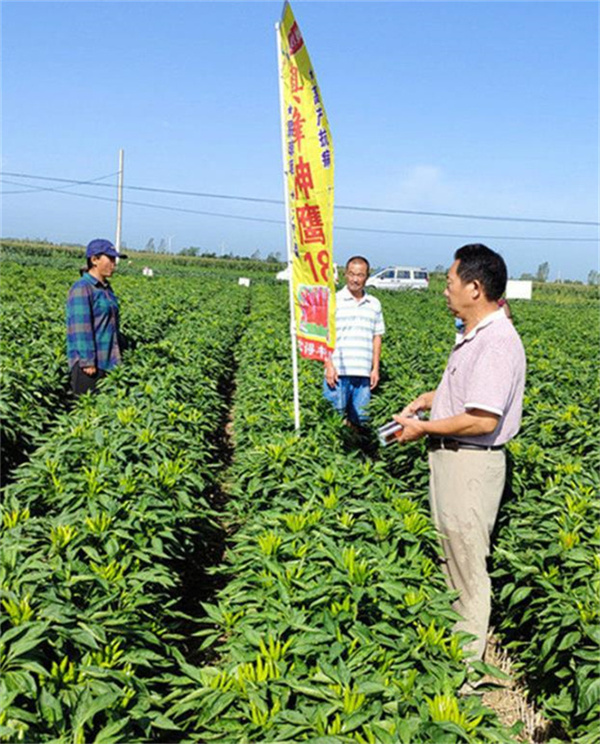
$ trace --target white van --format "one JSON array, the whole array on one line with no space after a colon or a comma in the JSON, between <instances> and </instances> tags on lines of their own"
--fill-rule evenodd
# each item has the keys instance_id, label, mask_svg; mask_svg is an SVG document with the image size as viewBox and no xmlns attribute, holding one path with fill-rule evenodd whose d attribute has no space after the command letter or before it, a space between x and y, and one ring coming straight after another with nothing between
<instances>
[{"instance_id":1,"label":"white van","mask_svg":"<svg viewBox=\"0 0 600 744\"><path fill-rule=\"evenodd\" d=\"M414 267L391 266L377 272L368 279L366 285L374 288L395 290L406 289L427 289L429 284L429 277L427 269Z\"/></svg>"}]
</instances>

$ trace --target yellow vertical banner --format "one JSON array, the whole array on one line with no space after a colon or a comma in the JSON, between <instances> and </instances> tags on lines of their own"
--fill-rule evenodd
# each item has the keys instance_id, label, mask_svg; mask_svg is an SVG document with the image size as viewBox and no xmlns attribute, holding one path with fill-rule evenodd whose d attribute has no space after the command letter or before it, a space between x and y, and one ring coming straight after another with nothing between
<instances>
[{"instance_id":1,"label":"yellow vertical banner","mask_svg":"<svg viewBox=\"0 0 600 744\"><path fill-rule=\"evenodd\" d=\"M335 343L335 291L333 256L334 161L331 134L316 77L303 39L289 3L286 1L279 27L281 56L279 69L282 76L286 183L288 195L288 218L293 246L291 257L294 307L298 348L303 357L324 361L332 353Z\"/></svg>"}]
</instances>

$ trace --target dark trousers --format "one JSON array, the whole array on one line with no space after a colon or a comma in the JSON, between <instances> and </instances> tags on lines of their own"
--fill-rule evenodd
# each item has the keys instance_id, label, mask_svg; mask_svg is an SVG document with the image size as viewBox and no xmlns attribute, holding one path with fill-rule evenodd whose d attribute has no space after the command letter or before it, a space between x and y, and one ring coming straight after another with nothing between
<instances>
[{"instance_id":1,"label":"dark trousers","mask_svg":"<svg viewBox=\"0 0 600 744\"><path fill-rule=\"evenodd\" d=\"M86 374L79 365L76 363L71 367L70 374L70 380L71 388L75 396L78 397L90 391L94 391L98 381L107 375L106 371L101 369L97 369L96 374L92 376Z\"/></svg>"}]
</instances>

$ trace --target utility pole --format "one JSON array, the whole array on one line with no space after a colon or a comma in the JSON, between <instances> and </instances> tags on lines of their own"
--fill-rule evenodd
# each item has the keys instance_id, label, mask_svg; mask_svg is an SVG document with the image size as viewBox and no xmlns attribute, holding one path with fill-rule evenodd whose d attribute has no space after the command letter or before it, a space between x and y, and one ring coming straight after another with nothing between
<instances>
[{"instance_id":1,"label":"utility pole","mask_svg":"<svg viewBox=\"0 0 600 744\"><path fill-rule=\"evenodd\" d=\"M117 206L117 217L116 236L115 245L117 252L120 252L121 242L122 212L122 200L123 178L124 149L119 149L119 176L118 183Z\"/></svg>"}]
</instances>

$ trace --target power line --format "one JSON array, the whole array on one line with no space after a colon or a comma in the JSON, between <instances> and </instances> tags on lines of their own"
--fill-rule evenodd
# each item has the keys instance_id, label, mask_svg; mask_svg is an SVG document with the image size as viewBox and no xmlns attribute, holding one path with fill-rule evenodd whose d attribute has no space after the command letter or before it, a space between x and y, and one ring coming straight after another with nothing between
<instances>
[{"instance_id":1,"label":"power line","mask_svg":"<svg viewBox=\"0 0 600 744\"><path fill-rule=\"evenodd\" d=\"M600 226L600 222L591 221L520 217L429 211L385 208L349 205L335 205L337 210L392 214L403 214L415 216L424 216L495 221L574 225L585 226ZM279 205L284 204L283 200L213 193L130 185L124 185L124 189L134 190L155 193L162 193L174 195L187 196ZM2 171L0 175L77 184L82 183L110 188L109 184L93 184L89 182L79 182L68 179Z\"/></svg>"},{"instance_id":2,"label":"power line","mask_svg":"<svg viewBox=\"0 0 600 744\"><path fill-rule=\"evenodd\" d=\"M393 209L352 206L340 206L337 208L365 212L394 213L423 216L447 217L451 218L472 219L494 221L519 222L549 224L558 224L588 226L600 226L600 222L571 220L566 220L543 218L531 218L502 216L480 215L457 213Z\"/></svg>"},{"instance_id":3,"label":"power line","mask_svg":"<svg viewBox=\"0 0 600 744\"><path fill-rule=\"evenodd\" d=\"M60 179L68 182L67 185L61 188L52 189L47 187L27 185L24 190L3 192L3 195L7 195L27 193L27 194L46 191L52 191L61 192L76 185L97 185L110 187L110 184L98 184L96 182L119 175L117 171L106 175L91 179L80 181L72 181L68 179ZM23 186L24 184L7 181L5 182L18 186Z\"/></svg>"},{"instance_id":4,"label":"power line","mask_svg":"<svg viewBox=\"0 0 600 744\"><path fill-rule=\"evenodd\" d=\"M177 207L140 202L127 200L123 200L123 204L138 206L161 210L188 213L209 216L213 216L251 221L278 224L285 224L284 220L279 220L221 213L193 209L181 207ZM65 190L48 187L43 190L50 192L56 192L64 195L73 196L114 203L118 200L116 198L104 197L90 194L86 194L74 192L65 192ZM12 185L19 185L5 179L0 179L4 183L8 183Z\"/></svg>"},{"instance_id":5,"label":"power line","mask_svg":"<svg viewBox=\"0 0 600 744\"><path fill-rule=\"evenodd\" d=\"M123 200L124 204L154 209L230 219L280 225L284 225L285 221L281 220L199 210L189 208L168 206L135 201ZM415 236L455 238L474 238L472 233L460 234L432 232L410 231L376 228L366 228L336 225L335 230L355 232L366 232ZM596 238L560 238L540 236L513 236L481 235L477 234L477 239L496 240L518 240L552 242L598 242ZM74 192L65 192L64 190L47 187L45 191L54 191L66 195L114 203L118 200L112 198ZM3 183L14 185L14 182L1 179Z\"/></svg>"},{"instance_id":6,"label":"power line","mask_svg":"<svg viewBox=\"0 0 600 744\"><path fill-rule=\"evenodd\" d=\"M393 234L434 237L446 237L469 238L477 237L478 239L495 240L519 240L532 241L555 242L589 242L596 243L600 240L597 238L566 238L535 236L516 236L486 235L460 234L432 232L416 232L388 229L335 226L336 230Z\"/></svg>"}]
</instances>

